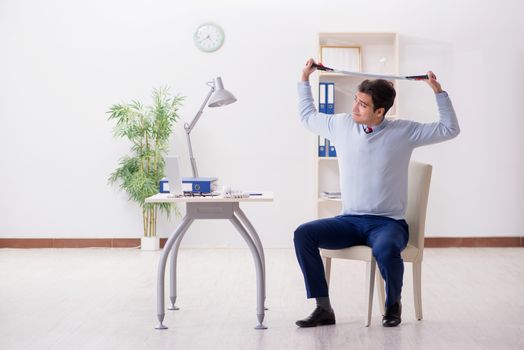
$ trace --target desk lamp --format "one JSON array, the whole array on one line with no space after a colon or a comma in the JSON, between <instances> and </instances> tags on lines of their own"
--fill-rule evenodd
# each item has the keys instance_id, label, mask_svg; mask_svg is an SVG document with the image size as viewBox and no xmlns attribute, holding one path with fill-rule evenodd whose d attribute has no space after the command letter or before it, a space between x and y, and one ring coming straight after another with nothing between
<instances>
[{"instance_id":1,"label":"desk lamp","mask_svg":"<svg viewBox=\"0 0 524 350\"><path fill-rule=\"evenodd\" d=\"M204 101L193 120L192 120L190 124L186 123L184 124L184 128L186 133L193 178L198 178L198 173L195 159L193 155L192 147L191 145L190 134L192 130L201 116L206 105L206 103L208 107L219 107L227 105L236 102L236 98L228 91L224 88L221 77L217 77L212 81L206 83L210 88L210 90Z\"/></svg>"}]
</instances>

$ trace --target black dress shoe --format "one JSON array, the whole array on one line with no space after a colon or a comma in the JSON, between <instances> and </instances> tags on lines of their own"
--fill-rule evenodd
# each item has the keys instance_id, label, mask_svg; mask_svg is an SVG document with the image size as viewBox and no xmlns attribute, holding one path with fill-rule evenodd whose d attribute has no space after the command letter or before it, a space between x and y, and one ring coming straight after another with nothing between
<instances>
[{"instance_id":1,"label":"black dress shoe","mask_svg":"<svg viewBox=\"0 0 524 350\"><path fill-rule=\"evenodd\" d=\"M383 315L382 324L385 327L393 327L398 326L401 322L402 303L399 301L388 307L387 306L386 311L384 317Z\"/></svg>"},{"instance_id":2,"label":"black dress shoe","mask_svg":"<svg viewBox=\"0 0 524 350\"><path fill-rule=\"evenodd\" d=\"M332 325L336 323L334 311L332 309L328 311L318 306L317 306L311 315L305 319L296 321L296 325L300 327L314 327L324 325Z\"/></svg>"}]
</instances>

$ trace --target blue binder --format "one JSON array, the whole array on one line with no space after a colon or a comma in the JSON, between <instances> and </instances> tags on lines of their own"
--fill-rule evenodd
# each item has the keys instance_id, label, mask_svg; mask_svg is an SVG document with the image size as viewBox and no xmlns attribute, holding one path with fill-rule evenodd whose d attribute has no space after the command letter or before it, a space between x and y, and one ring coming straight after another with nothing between
<instances>
[{"instance_id":1,"label":"blue binder","mask_svg":"<svg viewBox=\"0 0 524 350\"><path fill-rule=\"evenodd\" d=\"M326 85L326 114L335 114L335 83L333 82L327 82Z\"/></svg>"},{"instance_id":2,"label":"blue binder","mask_svg":"<svg viewBox=\"0 0 524 350\"><path fill-rule=\"evenodd\" d=\"M182 178L182 187L184 192L201 193L210 193L216 191L217 183L218 178L214 177L208 178L202 178Z\"/></svg>"},{"instance_id":3,"label":"blue binder","mask_svg":"<svg viewBox=\"0 0 524 350\"><path fill-rule=\"evenodd\" d=\"M167 178L165 177L161 179L159 183L159 193L169 193L168 183L169 183Z\"/></svg>"},{"instance_id":4,"label":"blue binder","mask_svg":"<svg viewBox=\"0 0 524 350\"><path fill-rule=\"evenodd\" d=\"M325 82L320 82L319 85L319 97L318 101L319 105L319 113L326 113L326 100L327 86Z\"/></svg>"},{"instance_id":5,"label":"blue binder","mask_svg":"<svg viewBox=\"0 0 524 350\"><path fill-rule=\"evenodd\" d=\"M318 137L318 157L326 157L327 155L327 151L325 143L325 139L324 139L319 136Z\"/></svg>"},{"instance_id":6,"label":"blue binder","mask_svg":"<svg viewBox=\"0 0 524 350\"><path fill-rule=\"evenodd\" d=\"M211 193L217 190L217 177L212 177L210 178L182 178L182 188L185 193ZM165 177L160 180L159 185L159 193L170 193L169 187L169 183L168 178Z\"/></svg>"},{"instance_id":7,"label":"blue binder","mask_svg":"<svg viewBox=\"0 0 524 350\"><path fill-rule=\"evenodd\" d=\"M336 149L334 145L332 145L328 140L329 144L328 149L327 154L328 152L328 157L337 157Z\"/></svg>"},{"instance_id":8,"label":"blue binder","mask_svg":"<svg viewBox=\"0 0 524 350\"><path fill-rule=\"evenodd\" d=\"M336 149L334 145L330 145L328 153L329 158L330 157L337 157Z\"/></svg>"},{"instance_id":9,"label":"blue binder","mask_svg":"<svg viewBox=\"0 0 524 350\"><path fill-rule=\"evenodd\" d=\"M330 140L326 139L325 138L326 150L326 156L329 157L335 157L337 156L335 146L331 144Z\"/></svg>"}]
</instances>

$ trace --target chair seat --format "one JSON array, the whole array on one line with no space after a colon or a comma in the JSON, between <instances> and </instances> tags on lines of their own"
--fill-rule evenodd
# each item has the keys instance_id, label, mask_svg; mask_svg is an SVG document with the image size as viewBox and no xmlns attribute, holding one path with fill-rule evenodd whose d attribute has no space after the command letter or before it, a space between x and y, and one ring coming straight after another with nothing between
<instances>
[{"instance_id":1,"label":"chair seat","mask_svg":"<svg viewBox=\"0 0 524 350\"><path fill-rule=\"evenodd\" d=\"M328 249L320 249L320 255L323 257L335 258L353 260L357 260L370 262L372 257L372 251L370 247L362 245L350 247L349 248L339 249L334 250Z\"/></svg>"},{"instance_id":2,"label":"chair seat","mask_svg":"<svg viewBox=\"0 0 524 350\"><path fill-rule=\"evenodd\" d=\"M320 253L322 257L334 258L352 260L356 260L370 262L372 258L372 250L369 246L360 245L347 248L334 250L328 249L320 249ZM409 262L414 262L417 258L419 254L419 249L409 243L406 248L400 253L404 261Z\"/></svg>"}]
</instances>

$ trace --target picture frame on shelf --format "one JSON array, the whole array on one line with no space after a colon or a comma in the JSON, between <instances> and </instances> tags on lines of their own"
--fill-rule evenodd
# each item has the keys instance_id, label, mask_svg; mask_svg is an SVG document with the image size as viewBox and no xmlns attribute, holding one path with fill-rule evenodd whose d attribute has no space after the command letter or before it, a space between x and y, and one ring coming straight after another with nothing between
<instances>
[{"instance_id":1,"label":"picture frame on shelf","mask_svg":"<svg viewBox=\"0 0 524 350\"><path fill-rule=\"evenodd\" d=\"M320 45L320 61L324 66L334 68L341 70L360 72L361 70L361 50L360 46L346 46Z\"/></svg>"}]
</instances>

